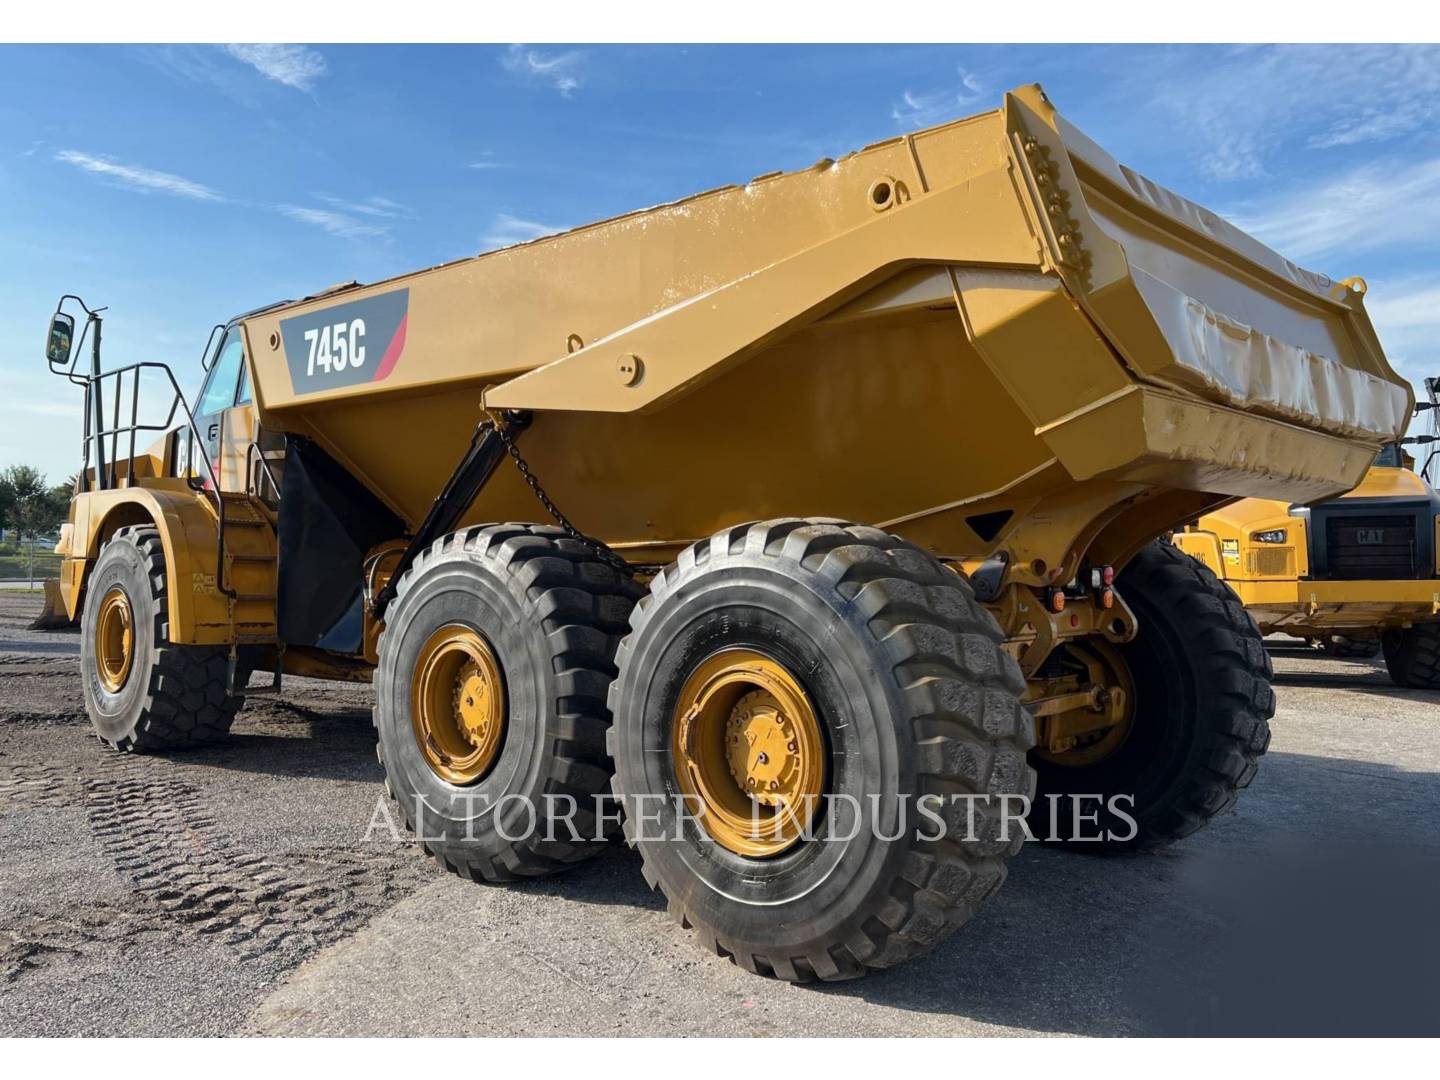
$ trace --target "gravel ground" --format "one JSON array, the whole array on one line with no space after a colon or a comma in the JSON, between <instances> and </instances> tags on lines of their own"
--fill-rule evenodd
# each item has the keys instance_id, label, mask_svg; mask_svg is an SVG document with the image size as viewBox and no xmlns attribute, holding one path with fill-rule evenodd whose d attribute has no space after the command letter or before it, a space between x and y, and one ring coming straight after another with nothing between
<instances>
[{"instance_id":1,"label":"gravel ground","mask_svg":"<svg viewBox=\"0 0 1440 1080\"><path fill-rule=\"evenodd\" d=\"M230 747L161 759L112 754L92 738L81 702L76 634L24 631L41 597L0 594L0 1035L389 1034L1071 1034L1440 1033L1440 934L1432 909L1440 878L1440 694L1395 691L1376 664L1277 648L1279 708L1270 755L1236 811L1165 853L1101 858L1030 846L1012 862L1010 881L980 916L930 957L883 975L833 987L794 987L751 976L698 950L643 886L636 857L617 844L560 878L489 888L447 877L405 845L366 836L380 793L366 688L290 679L283 699L253 699L239 717Z\"/></svg>"}]
</instances>

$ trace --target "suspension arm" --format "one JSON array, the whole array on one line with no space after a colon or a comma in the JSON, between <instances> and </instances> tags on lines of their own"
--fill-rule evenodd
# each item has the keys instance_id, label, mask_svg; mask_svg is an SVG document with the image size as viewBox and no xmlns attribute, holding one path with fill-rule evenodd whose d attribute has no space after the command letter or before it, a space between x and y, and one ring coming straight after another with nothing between
<instances>
[{"instance_id":1,"label":"suspension arm","mask_svg":"<svg viewBox=\"0 0 1440 1080\"><path fill-rule=\"evenodd\" d=\"M382 622L386 610L396 594L399 581L421 552L440 537L451 531L468 510L507 454L506 442L496 424L504 424L504 432L512 442L531 422L532 414L528 412L506 412L498 420L487 418L477 425L468 448L407 545L384 587L374 596L373 611L375 619Z\"/></svg>"}]
</instances>

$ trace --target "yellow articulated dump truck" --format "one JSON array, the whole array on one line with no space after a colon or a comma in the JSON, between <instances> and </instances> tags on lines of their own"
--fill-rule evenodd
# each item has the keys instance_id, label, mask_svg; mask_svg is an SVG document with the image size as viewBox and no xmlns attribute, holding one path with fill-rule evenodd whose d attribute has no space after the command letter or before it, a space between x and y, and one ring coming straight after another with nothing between
<instances>
[{"instance_id":1,"label":"yellow articulated dump truck","mask_svg":"<svg viewBox=\"0 0 1440 1080\"><path fill-rule=\"evenodd\" d=\"M1305 272L1212 214L1123 167L1068 123L1035 86L1009 93L1000 108L814 164L459 262L269 307L217 328L198 402L185 403L164 365L103 372L94 313L78 333L68 299L50 329L50 363L86 386L88 456L61 543L66 614L80 617L86 702L101 739L121 750L164 751L223 733L255 672L287 673L374 681L374 719L389 792L425 849L458 874L493 881L551 872L593 853L621 818L648 880L704 944L751 970L792 980L849 978L927 951L979 909L1028 833L1085 849L1155 847L1189 834L1232 805L1267 747L1273 699L1261 636L1230 589L1200 563L1156 538L1240 496L1320 500L1350 489L1408 420L1414 396L1388 365L1362 306L1362 285ZM174 413L141 423L129 388L150 378Z\"/></svg>"},{"instance_id":2,"label":"yellow articulated dump truck","mask_svg":"<svg viewBox=\"0 0 1440 1080\"><path fill-rule=\"evenodd\" d=\"M1309 503L1247 498L1206 516L1173 537L1175 545L1202 561L1236 591L1264 633L1282 633L1307 639L1335 657L1372 657L1382 651L1391 680L1405 688L1440 689L1440 495L1417 473L1398 443L1385 447L1358 487L1336 499Z\"/></svg>"}]
</instances>

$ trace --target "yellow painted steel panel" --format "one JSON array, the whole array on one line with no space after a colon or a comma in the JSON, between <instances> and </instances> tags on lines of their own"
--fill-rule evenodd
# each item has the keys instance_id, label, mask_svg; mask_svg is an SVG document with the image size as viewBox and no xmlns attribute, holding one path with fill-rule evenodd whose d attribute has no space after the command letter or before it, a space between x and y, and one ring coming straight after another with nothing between
<instances>
[{"instance_id":1,"label":"yellow painted steel panel","mask_svg":"<svg viewBox=\"0 0 1440 1080\"><path fill-rule=\"evenodd\" d=\"M1164 517L1230 497L1324 499L1357 484L1379 446L1402 431L1412 391L1389 367L1365 315L1361 289L1300 269L1214 215L1121 166L1058 115L1038 86L1007 94L1000 109L880 143L856 153L366 287L352 288L259 314L244 324L258 410L266 428L312 436L414 526L440 489L487 405L538 412L522 448L549 491L579 525L609 543L650 557L731 523L779 514L814 513L888 524L938 552L965 558L1005 547L1052 581L1104 530L1125 551L1119 537L1181 523ZM539 517L539 507L508 469L481 494L470 520ZM998 535L970 519L1007 511ZM1198 493L1161 503L1148 492Z\"/></svg>"}]
</instances>

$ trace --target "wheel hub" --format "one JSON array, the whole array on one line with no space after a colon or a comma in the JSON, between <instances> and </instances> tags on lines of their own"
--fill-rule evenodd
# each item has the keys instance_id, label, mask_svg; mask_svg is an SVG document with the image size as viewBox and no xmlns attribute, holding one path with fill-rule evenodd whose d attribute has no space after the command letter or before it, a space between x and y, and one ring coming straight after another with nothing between
<instances>
[{"instance_id":1,"label":"wheel hub","mask_svg":"<svg viewBox=\"0 0 1440 1080\"><path fill-rule=\"evenodd\" d=\"M443 780L461 786L475 783L488 773L496 760L504 732L505 702L503 679L497 659L487 641L472 628L455 625L440 628L427 641L417 658L412 688L412 725L417 745L430 768Z\"/></svg>"},{"instance_id":2,"label":"wheel hub","mask_svg":"<svg viewBox=\"0 0 1440 1080\"><path fill-rule=\"evenodd\" d=\"M672 748L679 787L704 830L719 844L737 854L753 857L775 856L798 844L816 814L825 779L825 749L819 720L801 684L780 663L752 650L735 649L715 655L698 666L681 689L672 726Z\"/></svg>"},{"instance_id":3,"label":"wheel hub","mask_svg":"<svg viewBox=\"0 0 1440 1080\"><path fill-rule=\"evenodd\" d=\"M116 693L126 685L133 664L134 644L134 619L129 597L119 585L114 585L104 594L97 614L94 641L97 675L106 692Z\"/></svg>"},{"instance_id":4,"label":"wheel hub","mask_svg":"<svg viewBox=\"0 0 1440 1080\"><path fill-rule=\"evenodd\" d=\"M768 691L761 689L745 694L732 710L727 725L727 760L730 773L738 787L761 805L773 807L796 801L805 766L799 751L799 737L796 720L784 711L784 706Z\"/></svg>"},{"instance_id":5,"label":"wheel hub","mask_svg":"<svg viewBox=\"0 0 1440 1080\"><path fill-rule=\"evenodd\" d=\"M1056 681L1069 691L1052 700L1059 707L1055 711L1033 707L1042 737L1036 749L1038 757L1055 764L1073 767L1094 765L1114 754L1126 741L1133 726L1136 706L1134 682L1125 659L1114 645L1102 639L1079 639L1066 645L1076 671L1068 677Z\"/></svg>"},{"instance_id":6,"label":"wheel hub","mask_svg":"<svg viewBox=\"0 0 1440 1080\"><path fill-rule=\"evenodd\" d=\"M481 747L489 740L492 729L499 719L491 679L475 662L470 661L463 666L459 674L454 707L459 720L461 733L472 746Z\"/></svg>"}]
</instances>

